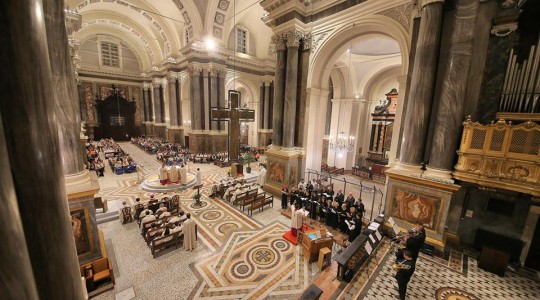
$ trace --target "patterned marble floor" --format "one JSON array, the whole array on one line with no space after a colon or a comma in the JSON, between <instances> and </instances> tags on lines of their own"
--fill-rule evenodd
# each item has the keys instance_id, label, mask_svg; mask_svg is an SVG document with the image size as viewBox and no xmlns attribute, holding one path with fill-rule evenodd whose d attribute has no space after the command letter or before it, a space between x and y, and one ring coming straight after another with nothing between
<instances>
[{"instance_id":1,"label":"patterned marble floor","mask_svg":"<svg viewBox=\"0 0 540 300\"><path fill-rule=\"evenodd\" d=\"M262 212L253 214L251 218L220 200L203 198L203 207L194 207L190 196L194 191L179 192L182 208L192 213L199 226L200 239L196 250L190 252L180 249L164 252L154 259L142 238L135 223L121 225L118 221L101 224L109 251L115 264L116 282L115 289L99 296L94 299L294 299L317 275L317 268L305 263L298 255L298 248L282 243L281 235L288 227L290 220L281 215L279 200L275 199L273 208L267 208ZM409 286L409 299L435 299L435 291L442 287L456 287L469 292L481 299L540 299L540 286L537 282L509 273L503 278L476 268L476 260L465 257L465 268L460 272L457 253L449 262L420 258L416 272ZM109 208L120 207L123 200L133 203L136 197L147 199L150 195L138 187L136 174L115 175L107 168L105 177L100 178L101 191L99 195L109 200ZM388 260L383 262L358 299L397 299L397 286ZM122 147L150 174L156 174L159 165L155 158L129 143L121 143ZM202 179L206 189L225 176L226 169L206 164L191 165L192 169L201 168ZM355 298L358 293L351 293ZM163 193L155 196L161 198ZM345 296L338 299L349 299Z\"/></svg>"},{"instance_id":2,"label":"patterned marble floor","mask_svg":"<svg viewBox=\"0 0 540 300\"><path fill-rule=\"evenodd\" d=\"M540 299L540 283L509 272L503 277L487 272L477 267L477 260L464 256L464 265L463 272L458 272L434 260L422 255L417 262L416 270L408 286L407 299L423 300L435 299L435 292L439 289L445 287L456 288L472 294L480 299L505 300L521 300ZM375 279L368 288L367 292L363 292L361 299L369 300L388 299L398 299L397 283L394 277L395 273L391 268L392 260L388 258L394 256L389 254L385 263L380 265Z\"/></svg>"}]
</instances>

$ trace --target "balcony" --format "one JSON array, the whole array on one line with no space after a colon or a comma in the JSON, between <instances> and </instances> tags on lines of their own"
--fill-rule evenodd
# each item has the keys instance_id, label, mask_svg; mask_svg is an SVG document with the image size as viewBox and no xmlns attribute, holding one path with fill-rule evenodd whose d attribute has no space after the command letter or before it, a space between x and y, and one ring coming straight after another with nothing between
<instances>
[{"instance_id":1,"label":"balcony","mask_svg":"<svg viewBox=\"0 0 540 300\"><path fill-rule=\"evenodd\" d=\"M460 148L457 152L459 157L453 173L454 178L466 182L474 183L486 187L499 188L540 196L540 125L530 120L520 124L515 125L502 119L495 123L488 125L484 125L472 121L468 116L464 124Z\"/></svg>"}]
</instances>

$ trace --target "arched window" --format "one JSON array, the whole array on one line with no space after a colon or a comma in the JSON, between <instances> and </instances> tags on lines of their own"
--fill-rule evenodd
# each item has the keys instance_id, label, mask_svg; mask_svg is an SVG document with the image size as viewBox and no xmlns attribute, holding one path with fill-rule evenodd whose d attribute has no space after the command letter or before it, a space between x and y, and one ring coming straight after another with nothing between
<instances>
[{"instance_id":1,"label":"arched window","mask_svg":"<svg viewBox=\"0 0 540 300\"><path fill-rule=\"evenodd\" d=\"M107 41L101 41L100 45L101 51L101 65L104 66L118 68L120 67L120 47L118 44Z\"/></svg>"},{"instance_id":2,"label":"arched window","mask_svg":"<svg viewBox=\"0 0 540 300\"><path fill-rule=\"evenodd\" d=\"M242 53L247 53L247 39L248 33L246 29L237 27L236 30L236 51Z\"/></svg>"}]
</instances>

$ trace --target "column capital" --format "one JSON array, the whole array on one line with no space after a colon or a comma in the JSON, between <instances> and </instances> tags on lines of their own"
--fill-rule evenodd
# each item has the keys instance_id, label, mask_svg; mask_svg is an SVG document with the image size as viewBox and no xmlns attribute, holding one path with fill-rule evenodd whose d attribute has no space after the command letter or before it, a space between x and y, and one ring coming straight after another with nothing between
<instances>
[{"instance_id":1,"label":"column capital","mask_svg":"<svg viewBox=\"0 0 540 300\"><path fill-rule=\"evenodd\" d=\"M275 45L276 51L282 51L286 49L286 41L285 37L281 34L276 34L271 37L272 43L276 44Z\"/></svg>"},{"instance_id":2,"label":"column capital","mask_svg":"<svg viewBox=\"0 0 540 300\"><path fill-rule=\"evenodd\" d=\"M420 6L422 8L430 4L435 3L443 3L444 5L445 0L417 0L416 4Z\"/></svg>"},{"instance_id":3,"label":"column capital","mask_svg":"<svg viewBox=\"0 0 540 300\"><path fill-rule=\"evenodd\" d=\"M167 80L169 82L175 82L178 78L179 80L179 74L174 72L169 72L167 75L166 81Z\"/></svg>"},{"instance_id":4,"label":"column capital","mask_svg":"<svg viewBox=\"0 0 540 300\"><path fill-rule=\"evenodd\" d=\"M143 90L146 90L144 91L151 89L152 87L152 83L150 82L144 82L143 85Z\"/></svg>"},{"instance_id":5,"label":"column capital","mask_svg":"<svg viewBox=\"0 0 540 300\"><path fill-rule=\"evenodd\" d=\"M188 72L190 77L196 76L200 76L202 72L202 68L198 66L191 66L189 67L188 68Z\"/></svg>"},{"instance_id":6,"label":"column capital","mask_svg":"<svg viewBox=\"0 0 540 300\"><path fill-rule=\"evenodd\" d=\"M300 42L304 36L304 35L301 31L297 30L291 30L285 33L286 37L286 43L287 47L299 47L300 43Z\"/></svg>"},{"instance_id":7,"label":"column capital","mask_svg":"<svg viewBox=\"0 0 540 300\"><path fill-rule=\"evenodd\" d=\"M163 78L154 78L152 82L152 86L156 88L161 86L165 87L167 83L167 78L165 77Z\"/></svg>"}]
</instances>

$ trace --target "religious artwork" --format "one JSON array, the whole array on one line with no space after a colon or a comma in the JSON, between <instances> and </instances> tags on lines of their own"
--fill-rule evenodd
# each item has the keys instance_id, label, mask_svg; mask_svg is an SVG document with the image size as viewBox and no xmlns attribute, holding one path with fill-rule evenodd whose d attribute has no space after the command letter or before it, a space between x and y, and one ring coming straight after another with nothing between
<instances>
[{"instance_id":1,"label":"religious artwork","mask_svg":"<svg viewBox=\"0 0 540 300\"><path fill-rule=\"evenodd\" d=\"M441 197L427 194L420 193L398 186L394 186L392 192L392 203L390 215L395 218L402 219L411 223L421 223L428 229L434 229L437 227L439 210L441 201Z\"/></svg>"},{"instance_id":2,"label":"religious artwork","mask_svg":"<svg viewBox=\"0 0 540 300\"><path fill-rule=\"evenodd\" d=\"M269 165L269 174L268 178L272 181L274 181L280 183L284 183L285 172L285 168L284 164L276 162L270 162Z\"/></svg>"},{"instance_id":3,"label":"religious artwork","mask_svg":"<svg viewBox=\"0 0 540 300\"><path fill-rule=\"evenodd\" d=\"M327 139L323 139L322 154L321 160L321 164L327 164L328 160L328 154L329 140Z\"/></svg>"},{"instance_id":4,"label":"religious artwork","mask_svg":"<svg viewBox=\"0 0 540 300\"><path fill-rule=\"evenodd\" d=\"M296 186L297 184L297 168L296 164L291 164L289 167L289 185L292 186Z\"/></svg>"},{"instance_id":5,"label":"religious artwork","mask_svg":"<svg viewBox=\"0 0 540 300\"><path fill-rule=\"evenodd\" d=\"M70 213L71 218L72 230L75 242L77 253L78 256L83 255L92 251L92 246L90 228L89 223L88 212L87 208L78 208L80 209L71 210Z\"/></svg>"}]
</instances>

